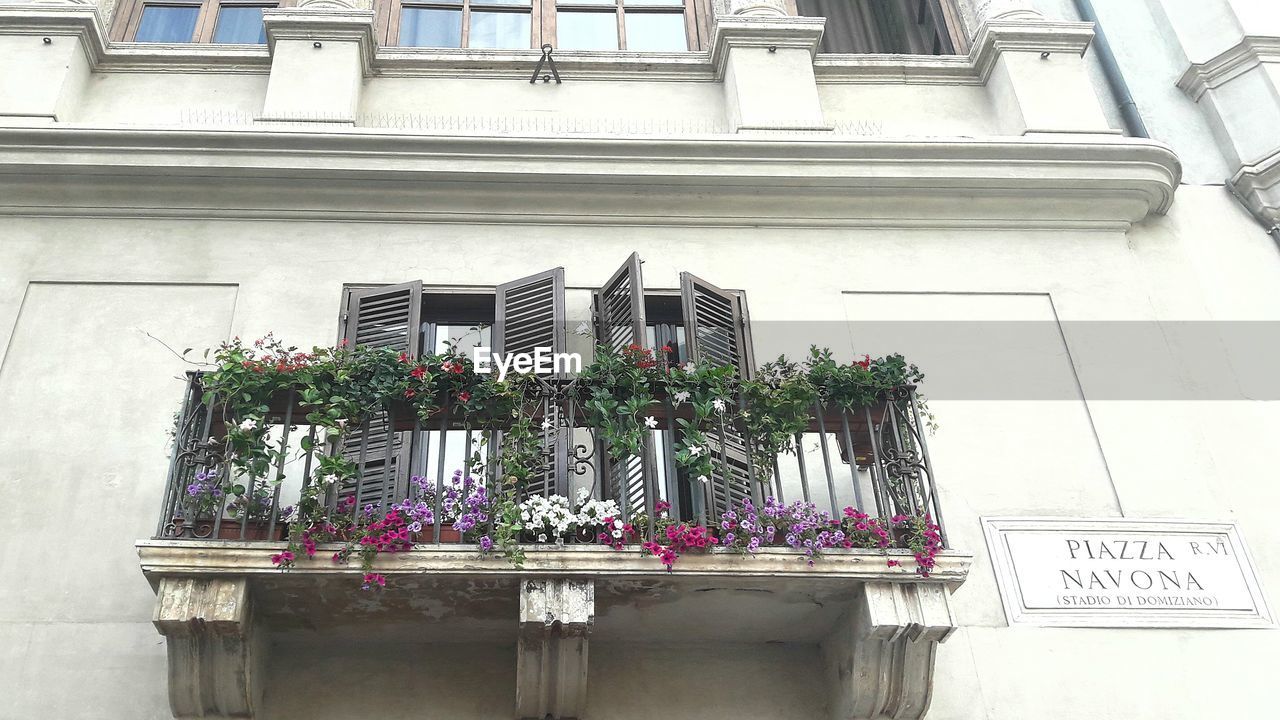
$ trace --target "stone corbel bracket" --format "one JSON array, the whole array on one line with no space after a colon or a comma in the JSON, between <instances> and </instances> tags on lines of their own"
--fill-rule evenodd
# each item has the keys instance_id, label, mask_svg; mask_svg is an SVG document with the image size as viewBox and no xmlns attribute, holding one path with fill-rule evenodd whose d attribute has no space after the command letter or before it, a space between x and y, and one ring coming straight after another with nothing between
<instances>
[{"instance_id":1,"label":"stone corbel bracket","mask_svg":"<svg viewBox=\"0 0 1280 720\"><path fill-rule=\"evenodd\" d=\"M587 685L588 639L595 621L595 587L593 579L529 579L521 584L516 687L517 718L543 720L550 717L557 720L581 717L585 709Z\"/></svg>"},{"instance_id":2,"label":"stone corbel bracket","mask_svg":"<svg viewBox=\"0 0 1280 720\"><path fill-rule=\"evenodd\" d=\"M913 720L925 717L931 698L936 646L951 636L958 627L950 605L950 591L946 585L931 583L866 582L822 648L829 689L832 720Z\"/></svg>"},{"instance_id":3,"label":"stone corbel bracket","mask_svg":"<svg viewBox=\"0 0 1280 720\"><path fill-rule=\"evenodd\" d=\"M167 641L168 683L171 710L175 718L252 718L260 696L260 668L264 659L254 630L247 578L165 578L159 580L153 623Z\"/></svg>"}]
</instances>

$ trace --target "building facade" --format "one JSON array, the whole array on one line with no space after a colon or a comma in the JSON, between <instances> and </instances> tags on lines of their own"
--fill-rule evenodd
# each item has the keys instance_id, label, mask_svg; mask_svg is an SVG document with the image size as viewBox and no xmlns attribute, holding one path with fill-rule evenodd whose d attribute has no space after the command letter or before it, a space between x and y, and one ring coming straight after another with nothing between
<instances>
[{"instance_id":1,"label":"building facade","mask_svg":"<svg viewBox=\"0 0 1280 720\"><path fill-rule=\"evenodd\" d=\"M1280 532L1272 527L1280 410L1274 381L1280 290L1280 7L1268 0L432 0L0 2L0 541L0 718L564 718L1119 719L1271 716L1267 687L1280 652L1271 609L1280 606ZM270 334L296 346L384 346L425 359L454 337L501 351L547 347L591 356L593 342L635 345L759 378L765 361L826 345L842 364L901 352L927 375L915 393L855 412L818 405L771 471L731 427L709 427L710 478L693 473L678 400L653 413L634 456L619 461L560 390L538 396L540 462L525 495L590 495L652 520L661 501L689 523L717 524L745 498L806 499L838 517L844 507L930 518L946 536L930 574L909 549L834 549L810 564L790 547L688 553L669 570L638 546L528 541L522 568L440 530L374 564L386 587L362 591L359 565L329 562L334 545L282 572L270 559L286 547L276 534L323 456L354 459L359 471L320 496L330 506L412 498L411 476L441 488L454 469L498 479L496 447L514 428L476 430L447 411L414 420L397 405L323 447L302 445L315 422L292 394L248 423L293 450L266 487L266 538L256 540L219 504L210 528L183 507L196 471L229 472L228 423L199 392L204 349ZM1182 557L1218 537L1231 561Z\"/></svg>"}]
</instances>

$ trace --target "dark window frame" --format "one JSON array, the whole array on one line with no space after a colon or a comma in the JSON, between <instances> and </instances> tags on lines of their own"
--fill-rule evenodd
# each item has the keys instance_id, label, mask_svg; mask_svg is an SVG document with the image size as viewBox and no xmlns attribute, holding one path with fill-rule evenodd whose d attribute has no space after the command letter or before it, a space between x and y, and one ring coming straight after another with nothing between
<instances>
[{"instance_id":1,"label":"dark window frame","mask_svg":"<svg viewBox=\"0 0 1280 720\"><path fill-rule=\"evenodd\" d=\"M470 49L470 16L473 8L496 12L530 14L530 40L527 48L508 48L509 51L541 47L545 43L558 48L557 35L557 9L574 12L613 13L616 18L619 46L618 50L601 52L627 52L626 31L626 14L683 14L685 27L687 52L705 50L709 46L710 0L683 0L683 5L635 5L628 7L625 0L614 2L603 0L597 2L559 6L556 0L532 0L530 5L499 4L482 0L380 0L375 3L377 36L383 46L399 46L401 17L404 8L439 8L458 9L463 13L460 49Z\"/></svg>"},{"instance_id":2,"label":"dark window frame","mask_svg":"<svg viewBox=\"0 0 1280 720\"><path fill-rule=\"evenodd\" d=\"M213 44L213 38L216 31L219 14L223 7L259 7L266 9L289 7L293 6L297 0L121 0L115 10L110 39L119 42L134 42L141 22L143 13L147 6L165 6L200 7L192 39L178 42L186 42L194 44Z\"/></svg>"},{"instance_id":3,"label":"dark window frame","mask_svg":"<svg viewBox=\"0 0 1280 720\"><path fill-rule=\"evenodd\" d=\"M911 14L915 20L915 24L921 24L928 14L937 25L937 33L928 52L913 52L897 53L887 50L870 50L869 54L961 55L969 54L969 40L957 0L897 0L905 6L902 10ZM801 16L798 0L786 0L786 8L790 14ZM869 30L874 34L882 31L879 27ZM911 44L909 39L904 37L900 40L907 44ZM833 29L828 22L827 32L830 33ZM922 45L925 38L920 38Z\"/></svg>"}]
</instances>

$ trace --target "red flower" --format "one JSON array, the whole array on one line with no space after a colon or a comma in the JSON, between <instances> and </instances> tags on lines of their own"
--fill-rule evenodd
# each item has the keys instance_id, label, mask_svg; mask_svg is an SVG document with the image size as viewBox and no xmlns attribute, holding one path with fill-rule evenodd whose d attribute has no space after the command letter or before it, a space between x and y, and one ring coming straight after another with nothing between
<instances>
[{"instance_id":1,"label":"red flower","mask_svg":"<svg viewBox=\"0 0 1280 720\"><path fill-rule=\"evenodd\" d=\"M467 391L463 391L458 394L458 398L461 402L466 403L470 401L471 397L471 393Z\"/></svg>"},{"instance_id":2,"label":"red flower","mask_svg":"<svg viewBox=\"0 0 1280 720\"><path fill-rule=\"evenodd\" d=\"M423 365L419 365L412 370L410 376L416 379L420 379L424 377L426 373L426 369Z\"/></svg>"},{"instance_id":3,"label":"red flower","mask_svg":"<svg viewBox=\"0 0 1280 720\"><path fill-rule=\"evenodd\" d=\"M863 368L864 369L869 369L871 363L871 359L869 355L864 354L864 358L862 360L854 361L853 364Z\"/></svg>"},{"instance_id":4,"label":"red flower","mask_svg":"<svg viewBox=\"0 0 1280 720\"><path fill-rule=\"evenodd\" d=\"M407 352L401 352L398 358L399 362L407 364L409 361L409 357Z\"/></svg>"},{"instance_id":5,"label":"red flower","mask_svg":"<svg viewBox=\"0 0 1280 720\"><path fill-rule=\"evenodd\" d=\"M669 353L673 352L673 348L668 344L666 344L662 346L661 351L664 353Z\"/></svg>"},{"instance_id":6,"label":"red flower","mask_svg":"<svg viewBox=\"0 0 1280 720\"><path fill-rule=\"evenodd\" d=\"M411 398L415 397L416 393L412 388L405 390L404 396L407 398Z\"/></svg>"},{"instance_id":7,"label":"red flower","mask_svg":"<svg viewBox=\"0 0 1280 720\"><path fill-rule=\"evenodd\" d=\"M340 341L339 346L341 348L345 348L349 346L349 340L346 338L344 338Z\"/></svg>"}]
</instances>

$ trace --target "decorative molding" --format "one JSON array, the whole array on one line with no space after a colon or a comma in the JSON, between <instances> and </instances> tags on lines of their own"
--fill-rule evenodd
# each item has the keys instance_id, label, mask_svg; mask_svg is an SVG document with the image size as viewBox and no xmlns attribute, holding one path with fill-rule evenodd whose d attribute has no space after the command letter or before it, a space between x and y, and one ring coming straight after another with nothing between
<instances>
[{"instance_id":1,"label":"decorative molding","mask_svg":"<svg viewBox=\"0 0 1280 720\"><path fill-rule=\"evenodd\" d=\"M986 85L1000 55L1005 52L1064 53L1083 55L1090 45L1094 36L1091 23L1038 20L997 20L989 22L982 27L967 56L911 56L868 54L820 54L815 57L814 71L819 83L870 84Z\"/></svg>"},{"instance_id":2,"label":"decorative molding","mask_svg":"<svg viewBox=\"0 0 1280 720\"><path fill-rule=\"evenodd\" d=\"M170 578L159 579L153 623L167 642L169 699L174 717L225 717L252 718L260 695L260 670L263 659L253 626L248 580L244 578Z\"/></svg>"},{"instance_id":3,"label":"decorative molding","mask_svg":"<svg viewBox=\"0 0 1280 720\"><path fill-rule=\"evenodd\" d=\"M754 17L785 17L789 15L782 0L728 0L727 8L730 15Z\"/></svg>"},{"instance_id":4,"label":"decorative molding","mask_svg":"<svg viewBox=\"0 0 1280 720\"><path fill-rule=\"evenodd\" d=\"M771 52L781 48L799 49L807 51L811 57L815 57L825 28L825 18L815 17L793 17L717 16L714 25L710 56L714 77L718 81L724 80L730 49L735 48L769 48Z\"/></svg>"},{"instance_id":5,"label":"decorative molding","mask_svg":"<svg viewBox=\"0 0 1280 720\"><path fill-rule=\"evenodd\" d=\"M516 718L535 720L580 718L585 710L588 675L588 643L595 619L595 583L593 579L529 579L520 584L519 619L516 683Z\"/></svg>"},{"instance_id":6,"label":"decorative molding","mask_svg":"<svg viewBox=\"0 0 1280 720\"><path fill-rule=\"evenodd\" d=\"M526 562L518 569L501 556L479 554L476 549L420 545L409 551L379 556L375 569L386 576L422 574L500 578L556 577L573 578L671 578L671 574L651 557L615 551L608 547L585 545L560 547L540 545L526 547ZM798 560L793 550L765 548L750 558L728 550L682 556L678 576L692 578L803 578L961 584L967 577L973 557L953 550L940 553L928 580L916 575L913 555L907 550L888 551L842 550L824 551L822 561L812 566ZM270 555L285 547L284 543L262 542L143 540L136 543L143 572L154 581L164 577L237 576L282 576L279 568L270 563ZM339 545L321 547L314 562L299 562L287 575L302 578L360 576L360 566L337 565L328 560ZM887 567L886 557L900 561L900 567Z\"/></svg>"},{"instance_id":7,"label":"decorative molding","mask_svg":"<svg viewBox=\"0 0 1280 720\"><path fill-rule=\"evenodd\" d=\"M379 77L435 77L501 79L519 79L527 81L541 54L538 50L439 49L383 46L378 49L375 62L376 72ZM708 51L687 52L580 51L556 49L555 61L563 77L568 80L711 82L715 79Z\"/></svg>"},{"instance_id":8,"label":"decorative molding","mask_svg":"<svg viewBox=\"0 0 1280 720\"><path fill-rule=\"evenodd\" d=\"M1280 148L1258 162L1244 166L1232 176L1229 182L1232 189L1254 216L1270 229L1280 227Z\"/></svg>"},{"instance_id":9,"label":"decorative molding","mask_svg":"<svg viewBox=\"0 0 1280 720\"><path fill-rule=\"evenodd\" d=\"M824 19L792 17L772 19L719 17L716 26L725 25L724 36L717 31L716 43L761 46L802 47L815 54L814 70L820 83L984 84L1000 50L1084 52L1092 38L1091 24L1043 21L995 21L982 29L968 56L921 56L834 54L816 54ZM270 70L271 50L261 45L171 44L107 42L105 24L97 7L90 5L0 5L0 34L35 34L63 30L83 37L91 68L100 72L163 72L266 73ZM386 77L449 77L525 79L540 56L539 50L505 50L380 47L364 38L373 56L365 55L366 73ZM656 53L556 50L556 63L566 76L584 80L633 81L716 81L722 79L725 46L720 46L714 63L709 51ZM788 40L786 28L802 27L801 38ZM292 8L315 15L315 1L304 8Z\"/></svg>"},{"instance_id":10,"label":"decorative molding","mask_svg":"<svg viewBox=\"0 0 1280 720\"><path fill-rule=\"evenodd\" d=\"M1280 37L1260 36L1246 36L1237 44L1205 62L1192 64L1177 81L1177 86L1198 103L1207 91L1220 87L1265 63L1280 63Z\"/></svg>"},{"instance_id":11,"label":"decorative molding","mask_svg":"<svg viewBox=\"0 0 1280 720\"><path fill-rule=\"evenodd\" d=\"M1000 55L1007 52L1050 53L1067 53L1082 57L1094 39L1093 24L1084 22L1009 20L993 20L984 24L974 42L971 57L976 72L982 83L986 83Z\"/></svg>"},{"instance_id":12,"label":"decorative molding","mask_svg":"<svg viewBox=\"0 0 1280 720\"><path fill-rule=\"evenodd\" d=\"M798 134L745 140L734 136L650 137L483 137L426 135L362 129L304 133L269 130L195 131L55 127L47 126L0 128L0 213L24 215L157 216L286 219L688 225L1064 227L1119 229L1169 209L1181 174L1175 153L1157 142L1120 137L849 139ZM709 192L713 205L694 196Z\"/></svg>"},{"instance_id":13,"label":"decorative molding","mask_svg":"<svg viewBox=\"0 0 1280 720\"><path fill-rule=\"evenodd\" d=\"M268 8L263 10L263 19L271 55L275 54L277 42L282 40L340 42L353 42L358 44L362 72L365 77L373 75L374 59L378 45L374 30L374 12L369 10L358 10L343 5L334 10L328 2L322 4L313 2L304 7L284 8Z\"/></svg>"},{"instance_id":14,"label":"decorative molding","mask_svg":"<svg viewBox=\"0 0 1280 720\"><path fill-rule=\"evenodd\" d=\"M867 582L861 588L832 635L821 644L828 682L831 720L881 720L885 718L917 720L925 716L930 705L937 643L945 642L954 632L958 625L950 605L950 591L946 586Z\"/></svg>"}]
</instances>

